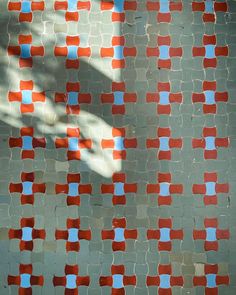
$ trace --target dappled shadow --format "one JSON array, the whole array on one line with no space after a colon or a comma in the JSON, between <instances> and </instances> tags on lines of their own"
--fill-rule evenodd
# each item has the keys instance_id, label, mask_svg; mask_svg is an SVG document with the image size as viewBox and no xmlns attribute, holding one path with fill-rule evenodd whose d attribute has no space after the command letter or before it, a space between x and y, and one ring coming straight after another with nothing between
<instances>
[{"instance_id":1,"label":"dappled shadow","mask_svg":"<svg viewBox=\"0 0 236 295\"><path fill-rule=\"evenodd\" d=\"M1 125L9 126L12 134L20 134L20 128L26 126L32 126L34 129L34 136L43 136L54 141L59 137L65 137L67 127L80 129L80 138L90 138L93 143L92 147L83 152L81 158L90 169L106 177L110 177L113 173L121 169L121 164L120 160L113 161L112 150L102 150L100 143L103 138L110 138L112 134L113 119L110 112L111 108L102 106L101 101L101 93L110 93L112 80L110 72L106 72L104 63L99 56L95 54L88 58L79 58L79 65L78 69L69 69L65 70L66 64L66 57L55 57L54 52L55 46L62 46L65 42L66 33L62 32L55 34L50 34L50 32L46 32L42 22L38 23L18 22L18 17L16 13L12 13L6 12L1 14L0 23L0 47L2 58L0 62L0 76L1 74L0 87L2 90L0 112ZM20 113L20 102L7 102L8 95L7 90L14 92L20 91L19 89L20 81L28 81L33 80L34 87L33 91L45 93L46 101L42 103L35 103L34 112L30 113ZM8 46L18 46L18 35L32 35L32 45L40 46L44 46L44 56L34 56L32 59L32 67L19 67L20 56L8 55ZM67 82L75 83L79 82L80 86L79 93L88 93L91 97L91 103L80 104L80 109L79 116L66 112L68 97L66 90L66 86ZM80 46L85 47L89 45L88 37L89 35L89 28L87 28L88 32L84 31L80 39ZM65 22L63 13L59 12L54 12L57 18L57 22L62 24ZM56 92L64 94L64 102L58 103L55 99ZM47 23L53 25L53 15L47 17ZM60 161L60 157L56 160Z\"/></svg>"}]
</instances>

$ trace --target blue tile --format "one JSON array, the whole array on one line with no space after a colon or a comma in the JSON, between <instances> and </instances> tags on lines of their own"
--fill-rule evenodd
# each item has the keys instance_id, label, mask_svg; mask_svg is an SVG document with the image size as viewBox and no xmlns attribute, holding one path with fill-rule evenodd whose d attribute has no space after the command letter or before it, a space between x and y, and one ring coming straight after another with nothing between
<instances>
[{"instance_id":1,"label":"blue tile","mask_svg":"<svg viewBox=\"0 0 236 295\"><path fill-rule=\"evenodd\" d=\"M68 11L77 11L77 4L78 0L68 0Z\"/></svg>"},{"instance_id":2,"label":"blue tile","mask_svg":"<svg viewBox=\"0 0 236 295\"><path fill-rule=\"evenodd\" d=\"M22 1L21 6L21 12L24 13L30 13L31 11L31 2L29 1Z\"/></svg>"},{"instance_id":3,"label":"blue tile","mask_svg":"<svg viewBox=\"0 0 236 295\"><path fill-rule=\"evenodd\" d=\"M120 150L118 151L123 150L124 150L124 138L122 137L115 137L114 140L114 150Z\"/></svg>"},{"instance_id":4,"label":"blue tile","mask_svg":"<svg viewBox=\"0 0 236 295\"><path fill-rule=\"evenodd\" d=\"M30 288L31 286L30 280L31 276L30 274L21 274L20 277L20 287L25 288Z\"/></svg>"},{"instance_id":5,"label":"blue tile","mask_svg":"<svg viewBox=\"0 0 236 295\"><path fill-rule=\"evenodd\" d=\"M68 241L71 242L78 242L79 240L78 236L79 230L75 228L71 228L69 229L68 230Z\"/></svg>"},{"instance_id":6,"label":"blue tile","mask_svg":"<svg viewBox=\"0 0 236 295\"><path fill-rule=\"evenodd\" d=\"M21 53L20 57L23 58L30 58L31 56L31 45L29 44L23 44L19 47L21 47Z\"/></svg>"},{"instance_id":7,"label":"blue tile","mask_svg":"<svg viewBox=\"0 0 236 295\"><path fill-rule=\"evenodd\" d=\"M162 242L166 242L170 241L170 228L161 228L160 231L160 241Z\"/></svg>"},{"instance_id":8,"label":"blue tile","mask_svg":"<svg viewBox=\"0 0 236 295\"><path fill-rule=\"evenodd\" d=\"M206 241L211 241L209 242L216 241L216 228L213 228L209 227L207 228L206 229L206 235L207 233L206 237Z\"/></svg>"},{"instance_id":9,"label":"blue tile","mask_svg":"<svg viewBox=\"0 0 236 295\"><path fill-rule=\"evenodd\" d=\"M115 59L119 60L124 59L123 51L124 47L122 46L114 46L114 59Z\"/></svg>"},{"instance_id":10,"label":"blue tile","mask_svg":"<svg viewBox=\"0 0 236 295\"><path fill-rule=\"evenodd\" d=\"M205 48L205 52L206 50L205 54L205 58L210 58L208 59L215 58L215 45L206 45Z\"/></svg>"},{"instance_id":11,"label":"blue tile","mask_svg":"<svg viewBox=\"0 0 236 295\"><path fill-rule=\"evenodd\" d=\"M32 241L32 228L30 227L23 227L22 230L22 238L20 238L24 241Z\"/></svg>"},{"instance_id":12,"label":"blue tile","mask_svg":"<svg viewBox=\"0 0 236 295\"><path fill-rule=\"evenodd\" d=\"M79 192L78 194L78 183L69 183L69 188L68 195L70 196L74 196L72 197L78 196Z\"/></svg>"},{"instance_id":13,"label":"blue tile","mask_svg":"<svg viewBox=\"0 0 236 295\"><path fill-rule=\"evenodd\" d=\"M75 289L77 287L76 282L77 276L73 274L68 274L70 275L66 275L66 288L71 289Z\"/></svg>"},{"instance_id":14,"label":"blue tile","mask_svg":"<svg viewBox=\"0 0 236 295\"><path fill-rule=\"evenodd\" d=\"M205 103L211 105L216 103L215 100L215 92L213 91L206 91L204 92L205 96Z\"/></svg>"},{"instance_id":15,"label":"blue tile","mask_svg":"<svg viewBox=\"0 0 236 295\"><path fill-rule=\"evenodd\" d=\"M160 144L159 150L162 151L169 151L169 137L161 137L159 138Z\"/></svg>"},{"instance_id":16,"label":"blue tile","mask_svg":"<svg viewBox=\"0 0 236 295\"><path fill-rule=\"evenodd\" d=\"M160 99L159 102L161 105L168 105L170 103L169 98L169 92L165 91L163 91L159 92Z\"/></svg>"},{"instance_id":17,"label":"blue tile","mask_svg":"<svg viewBox=\"0 0 236 295\"><path fill-rule=\"evenodd\" d=\"M23 187L22 194L27 195L32 195L33 191L32 192L33 183L28 181L24 181L26 182L22 182Z\"/></svg>"},{"instance_id":18,"label":"blue tile","mask_svg":"<svg viewBox=\"0 0 236 295\"><path fill-rule=\"evenodd\" d=\"M205 137L205 145L206 145L205 149L208 150L214 150L216 149L215 144L215 137L209 136L210 137Z\"/></svg>"},{"instance_id":19,"label":"blue tile","mask_svg":"<svg viewBox=\"0 0 236 295\"><path fill-rule=\"evenodd\" d=\"M79 144L78 138L72 137L68 139L69 143L68 148L69 151L78 151L79 149L78 142Z\"/></svg>"},{"instance_id":20,"label":"blue tile","mask_svg":"<svg viewBox=\"0 0 236 295\"><path fill-rule=\"evenodd\" d=\"M124 183L118 182L116 183L114 183L115 188L114 190L114 194L117 196L121 196L125 194L124 189Z\"/></svg>"},{"instance_id":21,"label":"blue tile","mask_svg":"<svg viewBox=\"0 0 236 295\"><path fill-rule=\"evenodd\" d=\"M124 234L124 228L116 228L114 229L115 233L114 241L119 242L125 241Z\"/></svg>"},{"instance_id":22,"label":"blue tile","mask_svg":"<svg viewBox=\"0 0 236 295\"><path fill-rule=\"evenodd\" d=\"M159 195L162 196L169 196L170 194L170 193L169 189L170 185L169 183L161 183L159 184L160 188L160 192Z\"/></svg>"},{"instance_id":23,"label":"blue tile","mask_svg":"<svg viewBox=\"0 0 236 295\"><path fill-rule=\"evenodd\" d=\"M214 182L206 182L206 195L211 196L217 195L216 194L215 188L216 184L215 182Z\"/></svg>"},{"instance_id":24,"label":"blue tile","mask_svg":"<svg viewBox=\"0 0 236 295\"><path fill-rule=\"evenodd\" d=\"M160 286L158 287L165 289L167 289L171 287L170 284L170 275L163 274L161 275L160 276Z\"/></svg>"},{"instance_id":25,"label":"blue tile","mask_svg":"<svg viewBox=\"0 0 236 295\"><path fill-rule=\"evenodd\" d=\"M160 0L159 4L160 2L160 7L159 12L162 13L168 13L170 12L169 7L169 0Z\"/></svg>"},{"instance_id":26,"label":"blue tile","mask_svg":"<svg viewBox=\"0 0 236 295\"><path fill-rule=\"evenodd\" d=\"M22 142L23 140L22 145L22 149L25 150L31 150L33 149L32 142L32 137L30 136L22 136Z\"/></svg>"},{"instance_id":27,"label":"blue tile","mask_svg":"<svg viewBox=\"0 0 236 295\"><path fill-rule=\"evenodd\" d=\"M112 276L113 280L113 284L112 287L116 289L119 289L124 287L123 282L123 275L119 274L116 274Z\"/></svg>"},{"instance_id":28,"label":"blue tile","mask_svg":"<svg viewBox=\"0 0 236 295\"><path fill-rule=\"evenodd\" d=\"M166 45L163 45L159 46L159 52L160 50L159 57L159 58L165 60L170 59L169 52L169 48L171 47Z\"/></svg>"},{"instance_id":29,"label":"blue tile","mask_svg":"<svg viewBox=\"0 0 236 295\"><path fill-rule=\"evenodd\" d=\"M78 58L78 54L77 53L78 47L76 46L68 46L68 53L67 58L69 59L73 59L71 60L76 59Z\"/></svg>"},{"instance_id":30,"label":"blue tile","mask_svg":"<svg viewBox=\"0 0 236 295\"><path fill-rule=\"evenodd\" d=\"M123 105L124 103L124 92L119 91L115 91L117 92L114 92L114 104L117 105Z\"/></svg>"},{"instance_id":31,"label":"blue tile","mask_svg":"<svg viewBox=\"0 0 236 295\"><path fill-rule=\"evenodd\" d=\"M205 12L208 13L214 13L213 1L211 0L206 0L205 3Z\"/></svg>"},{"instance_id":32,"label":"blue tile","mask_svg":"<svg viewBox=\"0 0 236 295\"><path fill-rule=\"evenodd\" d=\"M67 104L70 105L78 105L78 92L68 92L68 97Z\"/></svg>"},{"instance_id":33,"label":"blue tile","mask_svg":"<svg viewBox=\"0 0 236 295\"><path fill-rule=\"evenodd\" d=\"M217 287L216 282L216 275L214 274L208 274L206 275L207 283L207 287L209 288L213 288Z\"/></svg>"},{"instance_id":34,"label":"blue tile","mask_svg":"<svg viewBox=\"0 0 236 295\"><path fill-rule=\"evenodd\" d=\"M22 95L22 103L25 104L31 104L32 102L32 91L30 90L23 90L21 91Z\"/></svg>"},{"instance_id":35,"label":"blue tile","mask_svg":"<svg viewBox=\"0 0 236 295\"><path fill-rule=\"evenodd\" d=\"M114 0L114 12L116 12L120 13L124 12L124 0Z\"/></svg>"}]
</instances>

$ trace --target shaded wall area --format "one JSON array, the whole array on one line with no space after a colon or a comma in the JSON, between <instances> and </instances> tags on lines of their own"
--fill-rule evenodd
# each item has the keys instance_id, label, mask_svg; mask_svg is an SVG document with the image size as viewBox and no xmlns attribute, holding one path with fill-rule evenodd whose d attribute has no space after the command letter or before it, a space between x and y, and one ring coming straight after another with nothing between
<instances>
[{"instance_id":1,"label":"shaded wall area","mask_svg":"<svg viewBox=\"0 0 236 295\"><path fill-rule=\"evenodd\" d=\"M27 291L33 294L65 294L70 291L84 294L235 294L235 234L234 202L235 182L235 123L235 18L236 6L234 1L114 1L92 1L40 1L32 2L2 1L0 21L0 126L1 134L0 151L0 210L1 278L0 282L1 294L16 294Z\"/></svg>"}]
</instances>

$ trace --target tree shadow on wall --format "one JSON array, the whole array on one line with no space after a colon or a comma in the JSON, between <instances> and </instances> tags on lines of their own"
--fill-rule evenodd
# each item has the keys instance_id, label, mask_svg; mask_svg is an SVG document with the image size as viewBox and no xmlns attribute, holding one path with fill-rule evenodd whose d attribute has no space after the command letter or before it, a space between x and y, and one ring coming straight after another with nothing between
<instances>
[{"instance_id":1,"label":"tree shadow on wall","mask_svg":"<svg viewBox=\"0 0 236 295\"><path fill-rule=\"evenodd\" d=\"M2 128L8 127L9 133L11 132L12 136L19 137L21 127L34 127L34 137L45 137L47 142L47 149L55 149L54 143L56 138L65 137L67 127L80 128L80 139L90 138L92 141L92 147L84 150L81 154L81 158L84 166L83 169L88 169L96 172L102 176L111 177L113 173L121 169L121 160L113 160L112 150L105 150L101 148L101 139L104 137L111 138L112 134L112 128L114 119L111 113L111 105L105 105L101 103L101 93L111 93L112 80L108 73L102 72L102 63L97 63L96 68L93 64L93 60L89 58L79 58L79 69L66 69L66 61L67 57L55 57L54 52L54 48L65 41L66 34L62 31L57 34L44 34L45 27L53 24L53 17L45 25L39 17L39 23L35 14L36 22L31 23L23 22L19 23L17 13L7 11L1 15L0 22L0 49L2 58L0 62L0 72L1 78L0 82L1 94L0 119ZM20 91L19 87L20 81L28 81L33 80L34 87L33 91L40 92L44 92L46 99L45 103L34 103L34 113L20 113L20 102L8 102L8 92L11 91L15 92ZM32 67L20 67L19 63L21 58L20 56L9 55L8 46L19 46L19 35L32 35L32 45L39 46L44 46L44 56L34 56L32 59ZM80 115L67 114L66 107L68 99L68 93L66 93L66 82L80 83L79 93L91 94L91 103L80 104ZM56 12L57 19L61 24L65 24L64 13ZM61 103L56 102L55 96L57 92L63 94L65 101ZM89 33L89 27L88 32L84 32L81 37L80 44L88 43L88 40L83 40ZM61 161L61 158L56 158L57 161Z\"/></svg>"}]
</instances>

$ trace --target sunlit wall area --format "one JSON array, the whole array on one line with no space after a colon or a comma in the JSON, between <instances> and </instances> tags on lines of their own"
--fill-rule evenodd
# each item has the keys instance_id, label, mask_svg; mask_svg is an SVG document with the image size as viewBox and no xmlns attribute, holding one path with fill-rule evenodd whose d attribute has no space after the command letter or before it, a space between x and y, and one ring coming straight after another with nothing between
<instances>
[{"instance_id":1,"label":"sunlit wall area","mask_svg":"<svg viewBox=\"0 0 236 295\"><path fill-rule=\"evenodd\" d=\"M0 295L8 294L135 295L157 294L162 295L236 295L235 230L235 102L236 2L232 0L48 0L3 0L0 4L0 222Z\"/></svg>"}]
</instances>

